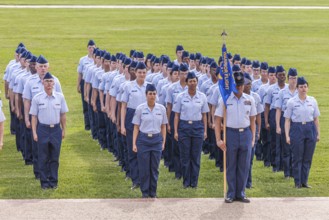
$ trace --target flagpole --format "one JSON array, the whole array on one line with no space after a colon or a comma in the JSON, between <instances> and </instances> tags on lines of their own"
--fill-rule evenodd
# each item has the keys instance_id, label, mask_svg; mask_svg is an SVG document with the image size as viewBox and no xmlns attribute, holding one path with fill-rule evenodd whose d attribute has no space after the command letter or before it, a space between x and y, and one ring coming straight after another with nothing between
<instances>
[{"instance_id":1,"label":"flagpole","mask_svg":"<svg viewBox=\"0 0 329 220\"><path fill-rule=\"evenodd\" d=\"M224 184L223 191L224 195L224 199L226 199L227 186L226 169L226 150L224 150L223 153L223 173L224 177L223 178ZM226 145L226 132L227 116L226 107L227 106L223 105L224 114L223 115L223 121L224 119L223 126L223 140L225 147Z\"/></svg>"},{"instance_id":2,"label":"flagpole","mask_svg":"<svg viewBox=\"0 0 329 220\"><path fill-rule=\"evenodd\" d=\"M223 191L224 199L226 199L227 187L227 183L226 162L226 150L223 150L223 180L224 184ZM227 106L223 105L223 113L224 111L223 118L223 142L226 147L226 134L227 116L226 107ZM226 39L227 34L224 29L221 35L223 40L223 43L226 44ZM224 56L223 58L223 63L224 61Z\"/></svg>"}]
</instances>

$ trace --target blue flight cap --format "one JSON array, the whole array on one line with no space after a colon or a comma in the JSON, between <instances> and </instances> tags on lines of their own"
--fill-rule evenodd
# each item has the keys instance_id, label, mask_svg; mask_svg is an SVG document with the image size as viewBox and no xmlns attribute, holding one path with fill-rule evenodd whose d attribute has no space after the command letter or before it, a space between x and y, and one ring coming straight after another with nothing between
<instances>
[{"instance_id":1,"label":"blue flight cap","mask_svg":"<svg viewBox=\"0 0 329 220\"><path fill-rule=\"evenodd\" d=\"M249 73L244 73L244 85L247 85L252 83L252 81L251 77Z\"/></svg>"},{"instance_id":2,"label":"blue flight cap","mask_svg":"<svg viewBox=\"0 0 329 220\"><path fill-rule=\"evenodd\" d=\"M50 72L47 72L44 77L43 79L45 80L46 79L54 79L54 78L51 74Z\"/></svg>"},{"instance_id":3,"label":"blue flight cap","mask_svg":"<svg viewBox=\"0 0 329 220\"><path fill-rule=\"evenodd\" d=\"M18 48L14 51L18 54L19 53L22 47L17 47Z\"/></svg>"},{"instance_id":4,"label":"blue flight cap","mask_svg":"<svg viewBox=\"0 0 329 220\"><path fill-rule=\"evenodd\" d=\"M240 66L236 64L237 65L233 65L232 70L232 72L240 72L241 71Z\"/></svg>"},{"instance_id":5,"label":"blue flight cap","mask_svg":"<svg viewBox=\"0 0 329 220\"><path fill-rule=\"evenodd\" d=\"M17 48L20 47L25 47L25 45L21 42L20 42L17 47Z\"/></svg>"},{"instance_id":6,"label":"blue flight cap","mask_svg":"<svg viewBox=\"0 0 329 220\"><path fill-rule=\"evenodd\" d=\"M146 91L146 93L150 91L156 91L156 86L155 88L154 84L147 84L146 87L145 93Z\"/></svg>"},{"instance_id":7,"label":"blue flight cap","mask_svg":"<svg viewBox=\"0 0 329 220\"><path fill-rule=\"evenodd\" d=\"M210 66L210 68L215 68L215 70L218 66L217 63L213 61Z\"/></svg>"},{"instance_id":8,"label":"blue flight cap","mask_svg":"<svg viewBox=\"0 0 329 220\"><path fill-rule=\"evenodd\" d=\"M154 61L156 58L157 57L153 55L150 60L151 60L152 63L154 63Z\"/></svg>"},{"instance_id":9,"label":"blue flight cap","mask_svg":"<svg viewBox=\"0 0 329 220\"><path fill-rule=\"evenodd\" d=\"M251 60L249 60L247 59L245 63L245 65L252 65L252 64Z\"/></svg>"},{"instance_id":10,"label":"blue flight cap","mask_svg":"<svg viewBox=\"0 0 329 220\"><path fill-rule=\"evenodd\" d=\"M202 58L202 54L198 52L195 54L195 59L198 60L200 60Z\"/></svg>"},{"instance_id":11,"label":"blue flight cap","mask_svg":"<svg viewBox=\"0 0 329 220\"><path fill-rule=\"evenodd\" d=\"M142 52L137 52L136 56L139 60L140 59L144 58L144 54L143 56Z\"/></svg>"},{"instance_id":12,"label":"blue flight cap","mask_svg":"<svg viewBox=\"0 0 329 220\"><path fill-rule=\"evenodd\" d=\"M37 59L37 61L36 62L40 64L44 64L48 63L47 59L42 55L40 55Z\"/></svg>"},{"instance_id":13,"label":"blue flight cap","mask_svg":"<svg viewBox=\"0 0 329 220\"><path fill-rule=\"evenodd\" d=\"M266 62L262 62L260 66L261 70L268 70L268 63Z\"/></svg>"},{"instance_id":14,"label":"blue flight cap","mask_svg":"<svg viewBox=\"0 0 329 220\"><path fill-rule=\"evenodd\" d=\"M189 58L191 59L189 60L195 60L196 58L195 54L193 53L191 53Z\"/></svg>"},{"instance_id":15,"label":"blue flight cap","mask_svg":"<svg viewBox=\"0 0 329 220\"><path fill-rule=\"evenodd\" d=\"M179 66L175 64L173 64L172 68L172 72L177 71L179 71Z\"/></svg>"},{"instance_id":16,"label":"blue flight cap","mask_svg":"<svg viewBox=\"0 0 329 220\"><path fill-rule=\"evenodd\" d=\"M116 53L115 57L116 57L117 60L121 58L119 57L123 54L121 53Z\"/></svg>"},{"instance_id":17,"label":"blue flight cap","mask_svg":"<svg viewBox=\"0 0 329 220\"><path fill-rule=\"evenodd\" d=\"M206 60L206 64L209 65L213 62L212 58L207 57Z\"/></svg>"},{"instance_id":18,"label":"blue flight cap","mask_svg":"<svg viewBox=\"0 0 329 220\"><path fill-rule=\"evenodd\" d=\"M101 50L97 50L95 54L96 57L100 57L101 55Z\"/></svg>"},{"instance_id":19,"label":"blue flight cap","mask_svg":"<svg viewBox=\"0 0 329 220\"><path fill-rule=\"evenodd\" d=\"M303 76L299 77L297 79L297 86L300 85L308 84L306 80Z\"/></svg>"},{"instance_id":20,"label":"blue flight cap","mask_svg":"<svg viewBox=\"0 0 329 220\"><path fill-rule=\"evenodd\" d=\"M125 54L121 54L120 58L119 58L123 63L126 57L126 55Z\"/></svg>"},{"instance_id":21,"label":"blue flight cap","mask_svg":"<svg viewBox=\"0 0 329 220\"><path fill-rule=\"evenodd\" d=\"M96 54L99 49L100 48L94 48L93 53L94 54Z\"/></svg>"},{"instance_id":22,"label":"blue flight cap","mask_svg":"<svg viewBox=\"0 0 329 220\"><path fill-rule=\"evenodd\" d=\"M268 68L268 73L276 73L276 68L271 66Z\"/></svg>"},{"instance_id":23,"label":"blue flight cap","mask_svg":"<svg viewBox=\"0 0 329 220\"><path fill-rule=\"evenodd\" d=\"M27 51L24 57L26 60L30 60L32 57L32 53L28 51L28 53Z\"/></svg>"},{"instance_id":24,"label":"blue flight cap","mask_svg":"<svg viewBox=\"0 0 329 220\"><path fill-rule=\"evenodd\" d=\"M203 57L200 59L200 63L205 64L207 64L207 57Z\"/></svg>"},{"instance_id":25,"label":"blue flight cap","mask_svg":"<svg viewBox=\"0 0 329 220\"><path fill-rule=\"evenodd\" d=\"M132 61L130 67L132 68L136 68L136 67L138 63L137 61Z\"/></svg>"},{"instance_id":26,"label":"blue flight cap","mask_svg":"<svg viewBox=\"0 0 329 220\"><path fill-rule=\"evenodd\" d=\"M132 62L133 61L129 58L125 58L124 62L124 66L125 64L126 66L131 64Z\"/></svg>"},{"instance_id":27,"label":"blue flight cap","mask_svg":"<svg viewBox=\"0 0 329 220\"><path fill-rule=\"evenodd\" d=\"M134 53L132 55L133 58L137 58L138 52L139 51L134 51Z\"/></svg>"},{"instance_id":28,"label":"blue flight cap","mask_svg":"<svg viewBox=\"0 0 329 220\"><path fill-rule=\"evenodd\" d=\"M130 51L130 55L128 56L132 57L135 52L135 50L133 49L131 50Z\"/></svg>"},{"instance_id":29,"label":"blue flight cap","mask_svg":"<svg viewBox=\"0 0 329 220\"><path fill-rule=\"evenodd\" d=\"M189 79L192 79L197 78L194 72L188 72L186 79L186 83Z\"/></svg>"},{"instance_id":30,"label":"blue flight cap","mask_svg":"<svg viewBox=\"0 0 329 220\"><path fill-rule=\"evenodd\" d=\"M184 49L182 45L177 45L176 48L176 54L177 52L178 51L183 51Z\"/></svg>"},{"instance_id":31,"label":"blue flight cap","mask_svg":"<svg viewBox=\"0 0 329 220\"><path fill-rule=\"evenodd\" d=\"M37 57L33 55L32 56L31 60L30 58L30 63L35 63L37 61Z\"/></svg>"},{"instance_id":32,"label":"blue flight cap","mask_svg":"<svg viewBox=\"0 0 329 220\"><path fill-rule=\"evenodd\" d=\"M168 56L163 56L162 60L162 64L168 64L168 63L170 60Z\"/></svg>"},{"instance_id":33,"label":"blue flight cap","mask_svg":"<svg viewBox=\"0 0 329 220\"><path fill-rule=\"evenodd\" d=\"M290 68L288 72L288 76L297 76L298 75L297 70L296 68Z\"/></svg>"},{"instance_id":34,"label":"blue flight cap","mask_svg":"<svg viewBox=\"0 0 329 220\"><path fill-rule=\"evenodd\" d=\"M244 74L240 72L235 72L233 73L235 82L237 86L244 85Z\"/></svg>"},{"instance_id":35,"label":"blue flight cap","mask_svg":"<svg viewBox=\"0 0 329 220\"><path fill-rule=\"evenodd\" d=\"M25 51L21 53L20 58L25 58L25 57L28 52L26 49Z\"/></svg>"},{"instance_id":36,"label":"blue flight cap","mask_svg":"<svg viewBox=\"0 0 329 220\"><path fill-rule=\"evenodd\" d=\"M232 59L233 57L231 53L227 53L227 57L228 59Z\"/></svg>"},{"instance_id":37,"label":"blue flight cap","mask_svg":"<svg viewBox=\"0 0 329 220\"><path fill-rule=\"evenodd\" d=\"M160 59L156 57L153 62L155 65L155 63L159 63L160 65Z\"/></svg>"},{"instance_id":38,"label":"blue flight cap","mask_svg":"<svg viewBox=\"0 0 329 220\"><path fill-rule=\"evenodd\" d=\"M20 47L19 51L17 52L20 54L24 53L24 52L28 50L24 47Z\"/></svg>"},{"instance_id":39,"label":"blue flight cap","mask_svg":"<svg viewBox=\"0 0 329 220\"><path fill-rule=\"evenodd\" d=\"M104 56L103 55L104 60L109 60L110 61L111 60L111 56L110 53L106 52Z\"/></svg>"},{"instance_id":40,"label":"blue flight cap","mask_svg":"<svg viewBox=\"0 0 329 220\"><path fill-rule=\"evenodd\" d=\"M188 68L187 64L183 63L181 63L179 67L179 71L184 71L182 72L188 71L189 68Z\"/></svg>"},{"instance_id":41,"label":"blue flight cap","mask_svg":"<svg viewBox=\"0 0 329 220\"><path fill-rule=\"evenodd\" d=\"M146 69L146 66L144 62L138 62L137 67L136 65L136 70L141 69Z\"/></svg>"},{"instance_id":42,"label":"blue flight cap","mask_svg":"<svg viewBox=\"0 0 329 220\"><path fill-rule=\"evenodd\" d=\"M282 65L278 65L276 68L276 73L281 72L285 72L285 70L283 66Z\"/></svg>"},{"instance_id":43,"label":"blue flight cap","mask_svg":"<svg viewBox=\"0 0 329 220\"><path fill-rule=\"evenodd\" d=\"M116 56L112 55L110 60L112 61L110 62L117 62Z\"/></svg>"},{"instance_id":44,"label":"blue flight cap","mask_svg":"<svg viewBox=\"0 0 329 220\"><path fill-rule=\"evenodd\" d=\"M245 65L247 59L244 57L241 59L241 65Z\"/></svg>"},{"instance_id":45,"label":"blue flight cap","mask_svg":"<svg viewBox=\"0 0 329 220\"><path fill-rule=\"evenodd\" d=\"M255 69L260 68L260 64L258 60L254 60L256 61L253 61L252 65L252 69L253 68Z\"/></svg>"},{"instance_id":46,"label":"blue flight cap","mask_svg":"<svg viewBox=\"0 0 329 220\"><path fill-rule=\"evenodd\" d=\"M188 59L189 56L189 52L184 50L182 54L182 59L186 58L187 57Z\"/></svg>"},{"instance_id":47,"label":"blue flight cap","mask_svg":"<svg viewBox=\"0 0 329 220\"><path fill-rule=\"evenodd\" d=\"M233 64L234 62L235 61L241 61L241 59L240 54L235 54L233 57Z\"/></svg>"},{"instance_id":48,"label":"blue flight cap","mask_svg":"<svg viewBox=\"0 0 329 220\"><path fill-rule=\"evenodd\" d=\"M173 62L169 61L167 64L167 69L172 69L172 68L174 64Z\"/></svg>"},{"instance_id":49,"label":"blue flight cap","mask_svg":"<svg viewBox=\"0 0 329 220\"><path fill-rule=\"evenodd\" d=\"M95 40L90 39L88 42L87 46L92 46L96 45L94 41Z\"/></svg>"},{"instance_id":50,"label":"blue flight cap","mask_svg":"<svg viewBox=\"0 0 329 220\"><path fill-rule=\"evenodd\" d=\"M147 53L146 60L150 60L152 58L153 54L149 53L148 55Z\"/></svg>"}]
</instances>

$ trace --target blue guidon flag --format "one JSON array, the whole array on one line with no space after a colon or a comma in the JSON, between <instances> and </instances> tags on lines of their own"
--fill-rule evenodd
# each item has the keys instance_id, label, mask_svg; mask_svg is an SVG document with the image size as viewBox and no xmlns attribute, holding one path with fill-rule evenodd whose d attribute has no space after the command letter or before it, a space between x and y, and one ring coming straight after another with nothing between
<instances>
[{"instance_id":1,"label":"blue guidon flag","mask_svg":"<svg viewBox=\"0 0 329 220\"><path fill-rule=\"evenodd\" d=\"M237 92L235 84L235 80L234 80L230 62L228 58L227 57L227 51L226 46L227 45L223 44L222 49L222 59L223 59L222 63L220 67L220 72L218 75L218 79L219 79L218 83L219 89L225 105L227 108L227 100L231 94L232 91Z\"/></svg>"}]
</instances>

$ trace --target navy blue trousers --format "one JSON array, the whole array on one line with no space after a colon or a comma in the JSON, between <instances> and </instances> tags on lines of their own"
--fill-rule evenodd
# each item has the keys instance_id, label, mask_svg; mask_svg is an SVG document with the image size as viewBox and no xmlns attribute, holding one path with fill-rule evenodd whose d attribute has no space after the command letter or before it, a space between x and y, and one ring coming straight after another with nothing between
<instances>
[{"instance_id":1,"label":"navy blue trousers","mask_svg":"<svg viewBox=\"0 0 329 220\"><path fill-rule=\"evenodd\" d=\"M51 128L48 126L39 123L37 128L38 142L38 154L39 158L38 158L40 173L40 177L41 187L52 187L57 186L58 182L58 172L59 162L60 150L62 139L62 130L59 124L55 125L55 127Z\"/></svg>"},{"instance_id":2,"label":"navy blue trousers","mask_svg":"<svg viewBox=\"0 0 329 220\"><path fill-rule=\"evenodd\" d=\"M175 113L173 112L171 112L170 119L171 132L172 148L172 157L173 165L175 172L175 177L177 178L181 178L182 176L182 168L180 154L180 144L179 142L175 140L174 135L175 131L174 130L174 121Z\"/></svg>"},{"instance_id":3,"label":"navy blue trousers","mask_svg":"<svg viewBox=\"0 0 329 220\"><path fill-rule=\"evenodd\" d=\"M249 171L252 146L251 147L252 137L252 133L250 128L246 128L243 132L239 132L239 130L235 129L227 128L227 152L226 150L227 158L227 179L228 187L227 198L241 198L245 197L245 189Z\"/></svg>"},{"instance_id":4,"label":"navy blue trousers","mask_svg":"<svg viewBox=\"0 0 329 220\"><path fill-rule=\"evenodd\" d=\"M15 134L16 130L14 129L16 129L15 120L15 114L16 113L12 112L10 101L9 99L9 105L10 121L10 130L11 134Z\"/></svg>"},{"instance_id":5,"label":"navy blue trousers","mask_svg":"<svg viewBox=\"0 0 329 220\"><path fill-rule=\"evenodd\" d=\"M262 112L261 125L261 132L260 136L262 149L262 153L264 162L264 166L270 166L271 164L271 135L270 131L266 129L265 122L264 114Z\"/></svg>"},{"instance_id":6,"label":"navy blue trousers","mask_svg":"<svg viewBox=\"0 0 329 220\"><path fill-rule=\"evenodd\" d=\"M140 132L139 133L136 143L138 151L137 152L138 163L140 182L140 188L143 196L146 197L150 196L155 197L156 196L158 176L159 176L159 166L161 158L163 138L162 139L161 133L156 134L152 137L148 137L148 135Z\"/></svg>"},{"instance_id":7,"label":"navy blue trousers","mask_svg":"<svg viewBox=\"0 0 329 220\"><path fill-rule=\"evenodd\" d=\"M183 183L184 187L197 187L198 183L198 179L200 170L200 163L202 147L204 136L204 125L202 121L194 121L190 124L186 121L180 120L178 128L178 134L180 150L180 157L182 169Z\"/></svg>"},{"instance_id":8,"label":"navy blue trousers","mask_svg":"<svg viewBox=\"0 0 329 220\"><path fill-rule=\"evenodd\" d=\"M132 147L133 132L134 124L133 126L132 121L135 111L135 109L127 108L126 116L125 121L126 135L126 139L128 152L128 156L130 172L130 176L132 180L133 184L140 184L139 173L137 155L137 153L133 152Z\"/></svg>"},{"instance_id":9,"label":"navy blue trousers","mask_svg":"<svg viewBox=\"0 0 329 220\"><path fill-rule=\"evenodd\" d=\"M271 157L271 164L273 168L274 171L279 171L279 167L276 167L275 159L276 155L276 141L277 137L276 132L276 119L275 121L276 113L276 109L271 109L269 113L270 132L271 139L270 143Z\"/></svg>"},{"instance_id":10,"label":"navy blue trousers","mask_svg":"<svg viewBox=\"0 0 329 220\"><path fill-rule=\"evenodd\" d=\"M33 137L33 133L31 132L32 148L33 164L33 171L36 178L40 178L40 172L38 160L38 146L37 142L34 141Z\"/></svg>"},{"instance_id":11,"label":"navy blue trousers","mask_svg":"<svg viewBox=\"0 0 329 220\"><path fill-rule=\"evenodd\" d=\"M257 131L258 131L258 127L256 124L256 138L255 143L251 151L250 162L250 166L248 176L246 187L249 188L253 187L252 186L252 168L254 156L256 151L256 147L258 143L259 135Z\"/></svg>"},{"instance_id":12,"label":"navy blue trousers","mask_svg":"<svg viewBox=\"0 0 329 220\"><path fill-rule=\"evenodd\" d=\"M32 147L32 133L31 129L25 127L25 161L30 162L34 161L33 160Z\"/></svg>"},{"instance_id":13,"label":"navy blue trousers","mask_svg":"<svg viewBox=\"0 0 329 220\"><path fill-rule=\"evenodd\" d=\"M84 99L84 85L85 81L82 79L81 78L80 85L81 97L83 113L84 117L84 121L85 129L88 130L90 129L90 122L88 112L88 104Z\"/></svg>"},{"instance_id":14,"label":"navy blue trousers","mask_svg":"<svg viewBox=\"0 0 329 220\"><path fill-rule=\"evenodd\" d=\"M286 143L285 128L284 129L285 118L283 117L284 113L282 112L280 120L280 124L281 132L279 142L277 139L277 146L276 151L280 150L281 153L279 155L277 152L276 157L276 166L284 167L283 168L285 178L286 177L292 176L292 169L291 160L292 158L291 149L290 145Z\"/></svg>"},{"instance_id":15,"label":"navy blue trousers","mask_svg":"<svg viewBox=\"0 0 329 220\"><path fill-rule=\"evenodd\" d=\"M308 182L308 178L316 143L317 134L314 122L308 122L307 124L295 123L292 122L291 125L290 134L289 132L290 137L292 153L292 167L294 179L296 185L307 184Z\"/></svg>"}]
</instances>

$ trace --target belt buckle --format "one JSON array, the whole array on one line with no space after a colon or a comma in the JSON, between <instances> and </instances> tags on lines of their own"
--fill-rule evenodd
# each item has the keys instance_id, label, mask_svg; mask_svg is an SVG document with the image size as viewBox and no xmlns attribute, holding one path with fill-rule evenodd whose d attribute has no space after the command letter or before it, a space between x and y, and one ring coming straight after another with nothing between
<instances>
[{"instance_id":1,"label":"belt buckle","mask_svg":"<svg viewBox=\"0 0 329 220\"><path fill-rule=\"evenodd\" d=\"M193 124L193 122L194 121L190 120L189 119L188 124Z\"/></svg>"},{"instance_id":2,"label":"belt buckle","mask_svg":"<svg viewBox=\"0 0 329 220\"><path fill-rule=\"evenodd\" d=\"M244 128L240 128L239 131L239 132L243 132L244 130Z\"/></svg>"},{"instance_id":3,"label":"belt buckle","mask_svg":"<svg viewBox=\"0 0 329 220\"><path fill-rule=\"evenodd\" d=\"M53 128L54 128L55 125L51 125L48 127Z\"/></svg>"},{"instance_id":4,"label":"belt buckle","mask_svg":"<svg viewBox=\"0 0 329 220\"><path fill-rule=\"evenodd\" d=\"M150 138L154 137L153 136L153 134L148 134L147 136Z\"/></svg>"},{"instance_id":5,"label":"belt buckle","mask_svg":"<svg viewBox=\"0 0 329 220\"><path fill-rule=\"evenodd\" d=\"M306 123L307 122L302 122L302 125L305 125Z\"/></svg>"}]
</instances>

